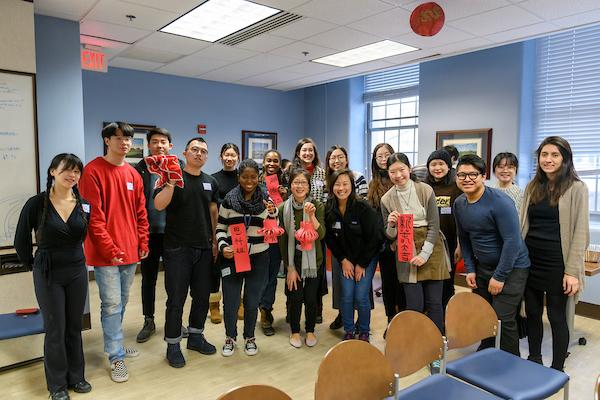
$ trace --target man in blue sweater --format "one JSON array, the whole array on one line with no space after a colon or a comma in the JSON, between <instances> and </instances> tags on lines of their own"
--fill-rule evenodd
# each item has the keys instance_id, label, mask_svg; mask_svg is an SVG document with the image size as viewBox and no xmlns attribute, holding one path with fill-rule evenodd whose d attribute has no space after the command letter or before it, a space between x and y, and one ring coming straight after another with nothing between
<instances>
[{"instance_id":1,"label":"man in blue sweater","mask_svg":"<svg viewBox=\"0 0 600 400\"><path fill-rule=\"evenodd\" d=\"M457 168L457 184L464 194L457 198L453 206L453 211L456 221L461 249L467 271L467 284L492 305L502 323L501 336L501 349L519 356L519 340L516 319L516 315L526 284L530 263L527 249L521 237L518 214L511 199L501 191L485 186L486 172L485 162L477 155L466 155L460 158ZM489 338L481 342L480 349L494 346L494 338Z\"/></svg>"}]
</instances>

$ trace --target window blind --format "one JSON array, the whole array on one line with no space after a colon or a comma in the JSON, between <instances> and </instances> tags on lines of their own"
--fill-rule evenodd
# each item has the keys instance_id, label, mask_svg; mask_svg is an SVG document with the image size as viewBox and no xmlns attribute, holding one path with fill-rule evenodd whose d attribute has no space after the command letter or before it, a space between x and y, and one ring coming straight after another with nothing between
<instances>
[{"instance_id":1,"label":"window blind","mask_svg":"<svg viewBox=\"0 0 600 400\"><path fill-rule=\"evenodd\" d=\"M370 74L366 75L364 94L363 98L365 102L370 102L386 100L414 95L418 95L419 75L420 69L418 64L414 64L390 70Z\"/></svg>"},{"instance_id":2,"label":"window blind","mask_svg":"<svg viewBox=\"0 0 600 400\"><path fill-rule=\"evenodd\" d=\"M537 73L534 100L536 147L547 136L558 135L568 140L576 157L580 159L585 156L587 165L581 167L593 167L588 163L594 158L598 164L600 152L600 25L577 29L537 39Z\"/></svg>"}]
</instances>

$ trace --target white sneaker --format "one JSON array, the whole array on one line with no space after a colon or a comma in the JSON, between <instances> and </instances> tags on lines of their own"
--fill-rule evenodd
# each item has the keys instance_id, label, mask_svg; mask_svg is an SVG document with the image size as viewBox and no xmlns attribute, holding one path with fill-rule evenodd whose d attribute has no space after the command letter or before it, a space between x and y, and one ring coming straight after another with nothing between
<instances>
[{"instance_id":1,"label":"white sneaker","mask_svg":"<svg viewBox=\"0 0 600 400\"><path fill-rule=\"evenodd\" d=\"M222 354L224 357L228 357L234 354L236 345L235 341L233 338L227 337L225 343L222 348Z\"/></svg>"},{"instance_id":2,"label":"white sneaker","mask_svg":"<svg viewBox=\"0 0 600 400\"><path fill-rule=\"evenodd\" d=\"M253 356L257 354L258 352L258 348L255 342L255 338L250 338L245 340L244 352L249 356Z\"/></svg>"},{"instance_id":3,"label":"white sneaker","mask_svg":"<svg viewBox=\"0 0 600 400\"><path fill-rule=\"evenodd\" d=\"M129 376L128 375L128 371L126 366L123 360L118 360L111 363L111 379L115 382L119 383L128 381Z\"/></svg>"},{"instance_id":4,"label":"white sneaker","mask_svg":"<svg viewBox=\"0 0 600 400\"><path fill-rule=\"evenodd\" d=\"M124 347L125 355L126 358L134 358L139 356L140 354L140 353L136 348L130 347Z\"/></svg>"}]
</instances>

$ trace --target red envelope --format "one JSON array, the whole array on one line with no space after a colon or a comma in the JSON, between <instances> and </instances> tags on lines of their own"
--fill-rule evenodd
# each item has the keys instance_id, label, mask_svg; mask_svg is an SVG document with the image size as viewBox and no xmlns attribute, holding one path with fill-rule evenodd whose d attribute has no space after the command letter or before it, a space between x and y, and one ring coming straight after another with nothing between
<instances>
[{"instance_id":1,"label":"red envelope","mask_svg":"<svg viewBox=\"0 0 600 400\"><path fill-rule=\"evenodd\" d=\"M230 229L232 241L232 247L234 251L234 260L236 272L243 272L250 271L251 269L250 259L248 249L248 244L247 240L246 229L243 223L236 224L230 225Z\"/></svg>"},{"instance_id":2,"label":"red envelope","mask_svg":"<svg viewBox=\"0 0 600 400\"><path fill-rule=\"evenodd\" d=\"M171 180L176 182L174 183L182 189L184 185L181 168L177 157L173 155L158 155L154 156L149 156L145 158L145 161L149 171L150 172L160 176L155 185L155 188L161 187Z\"/></svg>"},{"instance_id":3,"label":"red envelope","mask_svg":"<svg viewBox=\"0 0 600 400\"><path fill-rule=\"evenodd\" d=\"M278 189L280 185L279 183L278 176L275 174L265 176L265 180L267 188L269 195L275 204L275 205L279 206L283 201Z\"/></svg>"},{"instance_id":4,"label":"red envelope","mask_svg":"<svg viewBox=\"0 0 600 400\"><path fill-rule=\"evenodd\" d=\"M414 242L414 237L413 226L414 218L413 214L402 214L398 217L397 226L397 254L399 262L410 262L414 256L413 252Z\"/></svg>"}]
</instances>

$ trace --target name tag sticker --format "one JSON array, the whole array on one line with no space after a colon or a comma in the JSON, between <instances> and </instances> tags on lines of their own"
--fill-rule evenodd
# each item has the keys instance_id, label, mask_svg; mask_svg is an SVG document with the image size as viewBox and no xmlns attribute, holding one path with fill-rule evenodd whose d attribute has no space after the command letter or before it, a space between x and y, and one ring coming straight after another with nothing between
<instances>
[{"instance_id":1,"label":"name tag sticker","mask_svg":"<svg viewBox=\"0 0 600 400\"><path fill-rule=\"evenodd\" d=\"M226 267L221 270L222 277L225 277L231 274L231 269L230 267Z\"/></svg>"},{"instance_id":2,"label":"name tag sticker","mask_svg":"<svg viewBox=\"0 0 600 400\"><path fill-rule=\"evenodd\" d=\"M203 187L205 191L206 190L211 191L212 189L212 187L211 183L205 183L207 182L203 183Z\"/></svg>"},{"instance_id":3,"label":"name tag sticker","mask_svg":"<svg viewBox=\"0 0 600 400\"><path fill-rule=\"evenodd\" d=\"M128 182L126 183L127 189L127 190L132 191L134 190L134 187L133 182Z\"/></svg>"},{"instance_id":4,"label":"name tag sticker","mask_svg":"<svg viewBox=\"0 0 600 400\"><path fill-rule=\"evenodd\" d=\"M341 223L338 221L337 221L333 224L332 228L335 229L341 229Z\"/></svg>"},{"instance_id":5,"label":"name tag sticker","mask_svg":"<svg viewBox=\"0 0 600 400\"><path fill-rule=\"evenodd\" d=\"M440 208L440 213L443 215L448 215L452 214L452 210L451 207L444 207Z\"/></svg>"},{"instance_id":6,"label":"name tag sticker","mask_svg":"<svg viewBox=\"0 0 600 400\"><path fill-rule=\"evenodd\" d=\"M90 213L90 205L88 204L82 204L82 208L85 213Z\"/></svg>"}]
</instances>

